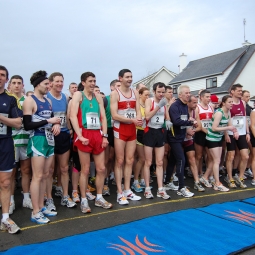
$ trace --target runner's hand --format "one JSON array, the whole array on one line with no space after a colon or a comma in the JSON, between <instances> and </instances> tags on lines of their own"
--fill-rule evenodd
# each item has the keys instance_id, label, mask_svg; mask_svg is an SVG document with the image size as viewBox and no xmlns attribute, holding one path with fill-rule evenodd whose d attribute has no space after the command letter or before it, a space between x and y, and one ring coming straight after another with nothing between
<instances>
[{"instance_id":1,"label":"runner's hand","mask_svg":"<svg viewBox=\"0 0 255 255\"><path fill-rule=\"evenodd\" d=\"M61 119L57 117L53 117L49 119L47 119L48 123L55 124L60 124L61 123Z\"/></svg>"},{"instance_id":2,"label":"runner's hand","mask_svg":"<svg viewBox=\"0 0 255 255\"><path fill-rule=\"evenodd\" d=\"M83 145L88 145L89 143L89 139L87 139L82 136L78 137L78 138L81 142Z\"/></svg>"},{"instance_id":3,"label":"runner's hand","mask_svg":"<svg viewBox=\"0 0 255 255\"><path fill-rule=\"evenodd\" d=\"M230 138L228 134L226 134L225 137L226 143L231 143L231 142Z\"/></svg>"},{"instance_id":4,"label":"runner's hand","mask_svg":"<svg viewBox=\"0 0 255 255\"><path fill-rule=\"evenodd\" d=\"M60 125L59 124L55 124L52 128L52 130L51 130L54 136L60 135L59 134L61 131Z\"/></svg>"},{"instance_id":5,"label":"runner's hand","mask_svg":"<svg viewBox=\"0 0 255 255\"><path fill-rule=\"evenodd\" d=\"M246 134L246 140L248 144L250 141L250 134Z\"/></svg>"},{"instance_id":6,"label":"runner's hand","mask_svg":"<svg viewBox=\"0 0 255 255\"><path fill-rule=\"evenodd\" d=\"M165 122L166 126L166 129L169 130L170 130L173 125L171 121L170 120L166 120Z\"/></svg>"},{"instance_id":7,"label":"runner's hand","mask_svg":"<svg viewBox=\"0 0 255 255\"><path fill-rule=\"evenodd\" d=\"M228 129L234 133L235 132L237 132L237 130L235 126L229 126Z\"/></svg>"},{"instance_id":8,"label":"runner's hand","mask_svg":"<svg viewBox=\"0 0 255 255\"><path fill-rule=\"evenodd\" d=\"M132 119L132 123L133 122L135 126L142 126L143 122L143 120L141 119Z\"/></svg>"},{"instance_id":9,"label":"runner's hand","mask_svg":"<svg viewBox=\"0 0 255 255\"><path fill-rule=\"evenodd\" d=\"M159 108L160 108L166 105L168 102L166 98L162 98L158 104Z\"/></svg>"},{"instance_id":10,"label":"runner's hand","mask_svg":"<svg viewBox=\"0 0 255 255\"><path fill-rule=\"evenodd\" d=\"M106 148L107 147L109 143L106 137L103 137L102 144L102 148Z\"/></svg>"}]
</instances>

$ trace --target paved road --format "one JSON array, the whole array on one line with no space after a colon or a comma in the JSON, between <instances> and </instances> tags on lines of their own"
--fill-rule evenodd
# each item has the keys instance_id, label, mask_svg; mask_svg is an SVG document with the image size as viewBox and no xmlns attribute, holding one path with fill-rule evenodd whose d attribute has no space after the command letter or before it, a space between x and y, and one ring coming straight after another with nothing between
<instances>
[{"instance_id":1,"label":"paved road","mask_svg":"<svg viewBox=\"0 0 255 255\"><path fill-rule=\"evenodd\" d=\"M111 190L111 196L105 198L114 204L113 208L109 210L95 207L92 201L89 202L93 213L87 214L82 214L80 210L79 205L75 208L66 208L60 205L60 198L54 198L58 213L57 217L51 217L51 223L46 225L38 225L31 222L30 219L31 210L22 207L22 197L21 190L17 188L15 196L16 209L11 217L21 228L21 233L14 235L10 235L6 233L0 232L0 250L2 251L18 245L35 243L45 241L51 240L86 232L106 228L156 215L184 209L201 207L209 205L214 203L218 203L243 199L255 196L255 187L250 184L250 180L246 181L248 188L244 190L240 189L232 190L226 193L217 192L212 189L208 189L204 192L195 191L195 197L187 199L179 196L173 191L167 191L171 196L171 200L164 200L160 198L156 198L156 179L154 178L153 188L154 199L145 199L143 196L141 201L131 201L128 206L121 206L116 203L116 186L110 186ZM186 185L191 187L192 192L193 190L192 179L186 178ZM248 255L255 254L254 250L242 254Z\"/></svg>"}]
</instances>

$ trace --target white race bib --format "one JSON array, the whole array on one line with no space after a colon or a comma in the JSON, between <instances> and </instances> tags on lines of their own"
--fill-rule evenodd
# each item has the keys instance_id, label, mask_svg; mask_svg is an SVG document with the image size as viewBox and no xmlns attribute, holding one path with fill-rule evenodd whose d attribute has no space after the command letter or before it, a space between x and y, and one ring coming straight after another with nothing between
<instances>
[{"instance_id":1,"label":"white race bib","mask_svg":"<svg viewBox=\"0 0 255 255\"><path fill-rule=\"evenodd\" d=\"M124 116L129 119L135 119L136 117L136 111L133 109L129 109L125 110Z\"/></svg>"},{"instance_id":2,"label":"white race bib","mask_svg":"<svg viewBox=\"0 0 255 255\"><path fill-rule=\"evenodd\" d=\"M0 135L6 135L7 133L7 126L4 124L0 122ZM1 115L8 118L8 114L0 113L0 115Z\"/></svg>"},{"instance_id":3,"label":"white race bib","mask_svg":"<svg viewBox=\"0 0 255 255\"><path fill-rule=\"evenodd\" d=\"M235 126L235 127L240 129L243 128L244 124L244 116L234 116L233 119L233 126Z\"/></svg>"},{"instance_id":4,"label":"white race bib","mask_svg":"<svg viewBox=\"0 0 255 255\"><path fill-rule=\"evenodd\" d=\"M202 127L206 129L208 129L209 128L211 123L212 123L212 120L210 119L205 119L201 120Z\"/></svg>"},{"instance_id":5,"label":"white race bib","mask_svg":"<svg viewBox=\"0 0 255 255\"><path fill-rule=\"evenodd\" d=\"M187 121L188 120L188 116L186 115L182 115L180 116L181 120ZM179 128L183 129L186 129L186 126L182 126Z\"/></svg>"},{"instance_id":6,"label":"white race bib","mask_svg":"<svg viewBox=\"0 0 255 255\"><path fill-rule=\"evenodd\" d=\"M251 124L250 116L246 116L248 124L249 127Z\"/></svg>"},{"instance_id":7,"label":"white race bib","mask_svg":"<svg viewBox=\"0 0 255 255\"><path fill-rule=\"evenodd\" d=\"M101 125L100 124L98 113L90 112L88 113L86 113L87 129L100 129Z\"/></svg>"},{"instance_id":8,"label":"white race bib","mask_svg":"<svg viewBox=\"0 0 255 255\"><path fill-rule=\"evenodd\" d=\"M61 119L60 127L62 128L66 128L67 126L66 113L64 112L54 112L54 117L57 117Z\"/></svg>"},{"instance_id":9,"label":"white race bib","mask_svg":"<svg viewBox=\"0 0 255 255\"><path fill-rule=\"evenodd\" d=\"M46 129L45 127L45 134L48 144L48 145L53 146L55 146L54 137L53 133L52 132L50 129Z\"/></svg>"},{"instance_id":10,"label":"white race bib","mask_svg":"<svg viewBox=\"0 0 255 255\"><path fill-rule=\"evenodd\" d=\"M154 127L154 125L157 126L162 126L164 123L164 112L157 112L151 119L151 123Z\"/></svg>"}]
</instances>

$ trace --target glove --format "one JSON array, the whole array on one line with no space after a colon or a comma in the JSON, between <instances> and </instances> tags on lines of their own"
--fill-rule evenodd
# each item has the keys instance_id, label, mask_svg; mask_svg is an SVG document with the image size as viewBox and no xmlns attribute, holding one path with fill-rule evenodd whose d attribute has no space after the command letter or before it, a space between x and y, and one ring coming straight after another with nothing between
<instances>
[{"instance_id":1,"label":"glove","mask_svg":"<svg viewBox=\"0 0 255 255\"><path fill-rule=\"evenodd\" d=\"M166 105L168 102L166 98L162 98L158 104L158 105L160 108Z\"/></svg>"},{"instance_id":2,"label":"glove","mask_svg":"<svg viewBox=\"0 0 255 255\"><path fill-rule=\"evenodd\" d=\"M170 130L173 125L173 123L171 121L167 120L165 121L166 129L169 130Z\"/></svg>"}]
</instances>

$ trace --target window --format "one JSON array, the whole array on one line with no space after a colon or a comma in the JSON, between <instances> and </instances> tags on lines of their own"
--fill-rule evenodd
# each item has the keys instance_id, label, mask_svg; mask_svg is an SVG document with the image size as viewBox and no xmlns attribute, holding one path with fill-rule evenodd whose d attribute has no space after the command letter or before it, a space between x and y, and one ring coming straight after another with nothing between
<instances>
[{"instance_id":1,"label":"window","mask_svg":"<svg viewBox=\"0 0 255 255\"><path fill-rule=\"evenodd\" d=\"M217 87L217 77L214 78L206 79L206 87L207 89Z\"/></svg>"},{"instance_id":2,"label":"window","mask_svg":"<svg viewBox=\"0 0 255 255\"><path fill-rule=\"evenodd\" d=\"M177 94L177 91L178 85L174 85L172 86L173 90L173 94Z\"/></svg>"}]
</instances>

